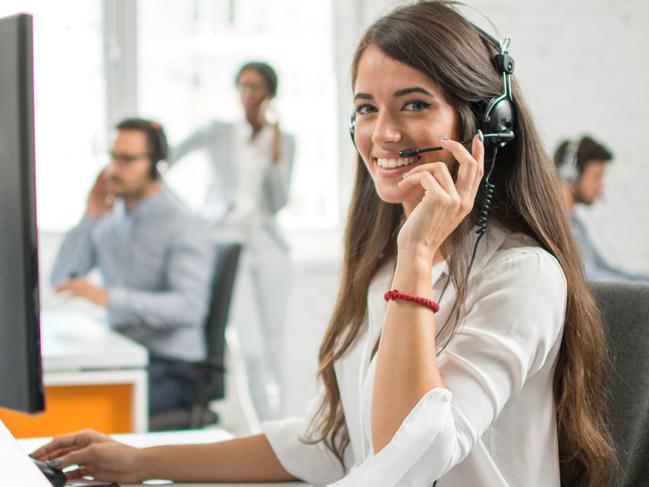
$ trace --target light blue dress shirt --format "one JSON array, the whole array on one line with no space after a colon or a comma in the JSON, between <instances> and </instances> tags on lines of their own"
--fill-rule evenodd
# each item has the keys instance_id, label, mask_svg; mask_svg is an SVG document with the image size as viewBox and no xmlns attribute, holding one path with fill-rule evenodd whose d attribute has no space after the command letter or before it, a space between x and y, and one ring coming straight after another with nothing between
<instances>
[{"instance_id":1,"label":"light blue dress shirt","mask_svg":"<svg viewBox=\"0 0 649 487\"><path fill-rule=\"evenodd\" d=\"M570 218L572 229L581 255L584 271L586 276L589 281L614 281L637 282L649 282L649 276L625 272L608 264L594 246L586 227L582 221L573 213Z\"/></svg>"},{"instance_id":2,"label":"light blue dress shirt","mask_svg":"<svg viewBox=\"0 0 649 487\"><path fill-rule=\"evenodd\" d=\"M185 207L171 190L164 184L159 192L143 201L129 212L123 201L118 200L110 213L99 219L84 217L78 225L67 234L56 257L51 276L51 283L55 285L74 276L83 276L95 268L99 269L109 296L107 311L110 325L122 333L147 347L153 354L187 360L199 360L205 358L204 322L207 314L214 255L214 247L207 224Z\"/></svg>"}]
</instances>

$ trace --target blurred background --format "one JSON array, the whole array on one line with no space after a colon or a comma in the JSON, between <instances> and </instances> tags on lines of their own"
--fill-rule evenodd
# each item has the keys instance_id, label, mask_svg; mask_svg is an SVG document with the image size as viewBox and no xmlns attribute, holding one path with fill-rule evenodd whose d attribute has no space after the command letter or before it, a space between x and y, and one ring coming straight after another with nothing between
<instances>
[{"instance_id":1,"label":"blurred background","mask_svg":"<svg viewBox=\"0 0 649 487\"><path fill-rule=\"evenodd\" d=\"M78 222L84 212L86 196L99 170L106 165L115 122L134 114L157 119L165 128L172 145L209 119L235 120L240 114L234 78L239 65L250 59L267 61L277 69L280 81L275 107L283 130L296 136L296 155L289 202L278 217L290 243L292 281L283 364L286 415L301 414L314 392L317 349L335 298L340 267L342 232L356 160L348 133L351 98L349 67L355 45L364 29L376 18L401 2L374 0L158 0L2 0L0 17L24 11L34 15L37 182L42 275L46 277L62 234ZM579 210L599 249L620 267L646 273L649 269L649 162L647 153L649 123L649 3L642 0L475 0L467 2L490 18L497 30L469 8L466 14L493 34L512 37L510 51L516 61L516 73L549 154L563 138L575 138L587 132L604 143L614 152L602 198L596 204ZM188 161L169 170L164 177L191 207L198 208L205 198L207 161L198 153Z\"/></svg>"}]
</instances>

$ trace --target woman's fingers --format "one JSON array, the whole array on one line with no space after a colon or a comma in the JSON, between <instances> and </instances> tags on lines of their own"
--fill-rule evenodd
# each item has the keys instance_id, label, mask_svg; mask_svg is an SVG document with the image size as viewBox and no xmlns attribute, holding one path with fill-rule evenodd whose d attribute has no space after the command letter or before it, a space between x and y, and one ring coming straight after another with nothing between
<instances>
[{"instance_id":1,"label":"woman's fingers","mask_svg":"<svg viewBox=\"0 0 649 487\"><path fill-rule=\"evenodd\" d=\"M68 453L78 448L79 447L70 447L66 448L62 448L45 455L40 458L40 460L44 461L48 461L53 460L59 458Z\"/></svg>"},{"instance_id":2,"label":"woman's fingers","mask_svg":"<svg viewBox=\"0 0 649 487\"><path fill-rule=\"evenodd\" d=\"M432 175L430 171L422 170L414 170L409 173L406 176L399 184L401 188L405 189L416 186L421 186L427 193L431 192L443 194L447 193L438 179Z\"/></svg>"},{"instance_id":3,"label":"woman's fingers","mask_svg":"<svg viewBox=\"0 0 649 487\"><path fill-rule=\"evenodd\" d=\"M63 435L56 437L49 443L39 448L31 453L31 456L38 459L47 460L58 457L60 451L65 450L74 449L78 444L79 435L75 433L73 434Z\"/></svg>"},{"instance_id":4,"label":"woman's fingers","mask_svg":"<svg viewBox=\"0 0 649 487\"><path fill-rule=\"evenodd\" d=\"M477 194L478 189L482 180L484 173L484 162L485 150L483 136L482 131L479 131L474 137L472 143L472 154L478 165L477 172L474 182L473 187L473 196L475 199L475 194Z\"/></svg>"},{"instance_id":5,"label":"woman's fingers","mask_svg":"<svg viewBox=\"0 0 649 487\"><path fill-rule=\"evenodd\" d=\"M454 182L446 164L443 162L436 162L419 165L405 175L404 179L398 185L404 189L421 183L421 179L414 179L411 177L420 173L432 174L438 185L445 192L451 195L456 195L457 193ZM434 189L436 187L432 185L430 189Z\"/></svg>"},{"instance_id":6,"label":"woman's fingers","mask_svg":"<svg viewBox=\"0 0 649 487\"><path fill-rule=\"evenodd\" d=\"M72 451L60 458L62 464L57 468L63 469L71 465L82 465L87 468L89 463L91 464L97 461L97 450L96 445L89 445L89 446Z\"/></svg>"},{"instance_id":7,"label":"woman's fingers","mask_svg":"<svg viewBox=\"0 0 649 487\"><path fill-rule=\"evenodd\" d=\"M459 167L456 185L457 191L461 197L473 199L476 193L484 171L484 146L478 133L473 137L472 146L472 154L461 144L455 141L442 139L440 143L442 147L450 152L459 163Z\"/></svg>"}]
</instances>

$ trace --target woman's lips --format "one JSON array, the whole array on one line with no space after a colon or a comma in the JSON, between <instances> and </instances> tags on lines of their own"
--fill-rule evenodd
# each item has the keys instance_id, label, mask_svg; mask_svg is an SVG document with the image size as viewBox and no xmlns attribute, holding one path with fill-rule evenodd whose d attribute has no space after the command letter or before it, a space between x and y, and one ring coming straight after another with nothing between
<instances>
[{"instance_id":1,"label":"woman's lips","mask_svg":"<svg viewBox=\"0 0 649 487\"><path fill-rule=\"evenodd\" d=\"M376 166L379 173L385 175L398 176L409 171L414 167L416 167L421 160L421 156L415 156L417 157L405 158L373 158L373 162Z\"/></svg>"}]
</instances>

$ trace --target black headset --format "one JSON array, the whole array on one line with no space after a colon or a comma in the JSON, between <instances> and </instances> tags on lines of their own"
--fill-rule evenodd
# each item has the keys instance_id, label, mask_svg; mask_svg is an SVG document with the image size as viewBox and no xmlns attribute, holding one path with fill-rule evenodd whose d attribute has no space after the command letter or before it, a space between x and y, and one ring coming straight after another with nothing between
<instances>
[{"instance_id":1,"label":"black headset","mask_svg":"<svg viewBox=\"0 0 649 487\"><path fill-rule=\"evenodd\" d=\"M150 157L152 162L151 167L151 178L155 179L158 177L157 166L158 162L167 158L168 152L168 143L164 131L159 123L151 120L148 125L148 131L150 135L149 140L152 148Z\"/></svg>"},{"instance_id":2,"label":"black headset","mask_svg":"<svg viewBox=\"0 0 649 487\"><path fill-rule=\"evenodd\" d=\"M479 128L483 134L485 146L495 148L502 148L515 138L514 127L516 117L511 88L511 76L514 71L515 62L508 52L510 38L505 38L501 43L482 29L471 23L482 39L495 48L498 52L493 58L494 66L502 77L503 85L502 93L480 104L485 107L480 110L473 110L479 123ZM400 151L400 157L411 157L420 153L441 150L441 146L421 149L412 148ZM355 148L355 135L356 110L351 113L349 132ZM471 143L471 139L461 142L465 144Z\"/></svg>"},{"instance_id":3,"label":"black headset","mask_svg":"<svg viewBox=\"0 0 649 487\"><path fill-rule=\"evenodd\" d=\"M503 81L503 92L499 95L488 100L484 109L478 118L480 122L480 129L483 133L485 145L502 148L514 139L515 111L511 87L511 76L514 71L514 60L508 52L510 38L505 38L501 44L495 38L474 24L472 24L483 40L495 48L498 52L493 58L493 62Z\"/></svg>"}]
</instances>

